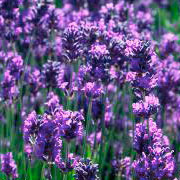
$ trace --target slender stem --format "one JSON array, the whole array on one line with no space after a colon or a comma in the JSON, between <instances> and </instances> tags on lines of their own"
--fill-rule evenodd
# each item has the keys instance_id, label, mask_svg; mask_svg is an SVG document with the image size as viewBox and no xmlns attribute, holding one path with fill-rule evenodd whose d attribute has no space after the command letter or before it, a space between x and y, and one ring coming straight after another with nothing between
<instances>
[{"instance_id":1,"label":"slender stem","mask_svg":"<svg viewBox=\"0 0 180 180\"><path fill-rule=\"evenodd\" d=\"M48 180L52 180L52 174L51 173L52 165L50 165L52 164L48 165Z\"/></svg>"},{"instance_id":2,"label":"slender stem","mask_svg":"<svg viewBox=\"0 0 180 180\"><path fill-rule=\"evenodd\" d=\"M102 160L104 161L106 157L105 156L104 152L103 151L104 142L105 132L105 124L104 120L105 116L106 100L107 93L107 89L106 87L105 95L103 95L102 100L104 105L103 106L103 117L101 119L101 138L100 151L99 160L99 164L101 168L100 169L101 173L103 171L104 163L103 165ZM102 176L102 173L101 174Z\"/></svg>"},{"instance_id":3,"label":"slender stem","mask_svg":"<svg viewBox=\"0 0 180 180\"><path fill-rule=\"evenodd\" d=\"M68 157L69 153L69 142L67 142L66 145L65 149L66 148L65 152L66 150L65 154L66 152L65 157L65 165L67 166L69 162L69 155ZM68 175L66 174L63 175L63 180L67 180L68 179Z\"/></svg>"},{"instance_id":4,"label":"slender stem","mask_svg":"<svg viewBox=\"0 0 180 180\"><path fill-rule=\"evenodd\" d=\"M91 160L93 158L96 146L97 136L96 138L97 134L97 124L95 122L95 133L93 145L93 151L92 149Z\"/></svg>"},{"instance_id":5,"label":"slender stem","mask_svg":"<svg viewBox=\"0 0 180 180\"><path fill-rule=\"evenodd\" d=\"M91 116L92 104L92 100L90 97L88 108L87 118L86 121L86 130L85 128L86 132L84 139L83 151L83 155L86 159L87 158L86 154L87 144L88 143L86 143L89 132L89 128L91 120Z\"/></svg>"}]
</instances>

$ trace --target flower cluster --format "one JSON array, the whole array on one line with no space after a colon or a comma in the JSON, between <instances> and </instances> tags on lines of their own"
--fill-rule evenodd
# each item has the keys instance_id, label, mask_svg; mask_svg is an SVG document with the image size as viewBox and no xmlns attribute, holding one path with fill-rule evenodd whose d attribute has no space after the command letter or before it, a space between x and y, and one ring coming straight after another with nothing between
<instances>
[{"instance_id":1,"label":"flower cluster","mask_svg":"<svg viewBox=\"0 0 180 180\"><path fill-rule=\"evenodd\" d=\"M61 156L62 142L62 138L66 140L68 143L73 139L77 137L81 137L83 134L83 127L82 122L85 120L82 114L78 112L74 112L67 110L63 110L59 103L59 99L54 93L50 92L47 98L48 101L44 104L48 107L47 112L40 116L37 115L35 111L31 112L24 121L23 130L25 146L25 151L30 158L32 153L38 158L43 160L49 163L54 162L59 166L57 167L62 167L62 171L64 171L65 167L63 160Z\"/></svg>"},{"instance_id":2,"label":"flower cluster","mask_svg":"<svg viewBox=\"0 0 180 180\"><path fill-rule=\"evenodd\" d=\"M177 19L177 0L170 2L166 0L137 0L9 0L0 0L0 120L1 124L0 131L0 151L5 152L11 151L16 152L21 163L19 178L24 179L60 179L92 180L103 179L175 180L175 174L179 174L179 168L175 168L179 163L180 121L180 70L179 41ZM17 169L11 152L1 156L2 171L10 178L18 178ZM39 172L35 167L42 168L41 178ZM22 137L23 133L23 143L17 143ZM57 172L58 168L62 172ZM16 144L17 148L13 149Z\"/></svg>"},{"instance_id":3,"label":"flower cluster","mask_svg":"<svg viewBox=\"0 0 180 180\"><path fill-rule=\"evenodd\" d=\"M3 154L0 155L1 165L1 171L7 175L8 177L12 176L13 180L14 179L18 178L17 167L17 166L14 160L13 161L13 156L11 152L7 152L9 153Z\"/></svg>"},{"instance_id":4,"label":"flower cluster","mask_svg":"<svg viewBox=\"0 0 180 180\"><path fill-rule=\"evenodd\" d=\"M134 148L138 153L138 159L133 162L133 167L137 178L152 179L173 179L174 175L175 168L175 164L173 154L169 147L169 143L166 138L162 133L162 130L157 128L157 127L156 123L151 120L148 121L148 122L144 124L140 123L136 125L134 141Z\"/></svg>"},{"instance_id":5,"label":"flower cluster","mask_svg":"<svg viewBox=\"0 0 180 180\"><path fill-rule=\"evenodd\" d=\"M81 159L80 161L79 159L79 163L78 161L75 167L75 173L76 171L75 178L77 180L82 180L84 179L90 180L94 179L92 180L97 180L100 178L97 176L98 170L98 166L97 164L93 164L91 160L87 159Z\"/></svg>"},{"instance_id":6,"label":"flower cluster","mask_svg":"<svg viewBox=\"0 0 180 180\"><path fill-rule=\"evenodd\" d=\"M18 79L19 81L23 71L23 61L21 56L14 52L8 51L10 52L3 53L3 51L2 51L0 59L1 59L0 62L4 66L5 66L4 72L3 74L3 78L1 82L1 87L2 87L0 96L1 96L2 99L9 100L10 103L12 103L12 100L16 98L19 92L17 85L18 85Z\"/></svg>"}]
</instances>

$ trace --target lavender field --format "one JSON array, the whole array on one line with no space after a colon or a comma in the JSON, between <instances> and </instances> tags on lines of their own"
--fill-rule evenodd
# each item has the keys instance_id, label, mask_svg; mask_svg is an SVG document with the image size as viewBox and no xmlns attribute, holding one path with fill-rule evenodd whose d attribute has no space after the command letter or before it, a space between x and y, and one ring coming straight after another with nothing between
<instances>
[{"instance_id":1,"label":"lavender field","mask_svg":"<svg viewBox=\"0 0 180 180\"><path fill-rule=\"evenodd\" d=\"M180 180L180 0L175 0L29 0L0 0L0 180Z\"/></svg>"}]
</instances>

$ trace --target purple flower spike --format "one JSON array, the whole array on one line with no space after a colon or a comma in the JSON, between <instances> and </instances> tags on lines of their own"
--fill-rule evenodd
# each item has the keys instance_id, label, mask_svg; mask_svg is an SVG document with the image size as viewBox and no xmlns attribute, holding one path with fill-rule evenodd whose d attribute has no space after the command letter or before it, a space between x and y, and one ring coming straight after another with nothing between
<instances>
[{"instance_id":1,"label":"purple flower spike","mask_svg":"<svg viewBox=\"0 0 180 180\"><path fill-rule=\"evenodd\" d=\"M87 97L95 99L96 98L100 96L104 93L102 86L97 84L93 82L94 83L89 82L87 83L86 83L84 88L81 90L84 91Z\"/></svg>"},{"instance_id":2,"label":"purple flower spike","mask_svg":"<svg viewBox=\"0 0 180 180\"><path fill-rule=\"evenodd\" d=\"M9 59L7 68L10 70L11 74L12 75L17 79L19 79L20 76L22 71L23 71L23 61L21 56L15 55L10 59Z\"/></svg>"},{"instance_id":3,"label":"purple flower spike","mask_svg":"<svg viewBox=\"0 0 180 180\"><path fill-rule=\"evenodd\" d=\"M10 102L17 97L17 96L19 92L17 87L16 84L14 76L12 76L10 71L8 70L6 70L4 74L4 78L1 83L2 87L2 90L1 95L4 99L9 100L10 100Z\"/></svg>"},{"instance_id":4,"label":"purple flower spike","mask_svg":"<svg viewBox=\"0 0 180 180\"><path fill-rule=\"evenodd\" d=\"M96 78L106 81L109 79L109 75L108 70L110 66L111 62L111 59L110 54L106 46L106 45L97 44L93 44L90 49L87 56L87 62L92 68L91 75L95 77Z\"/></svg>"},{"instance_id":5,"label":"purple flower spike","mask_svg":"<svg viewBox=\"0 0 180 180\"><path fill-rule=\"evenodd\" d=\"M13 161L13 156L11 152L7 152L9 153L3 154L0 155L1 163L1 171L5 173L8 177L11 176L15 179L16 178L18 178L17 167L14 160Z\"/></svg>"},{"instance_id":6,"label":"purple flower spike","mask_svg":"<svg viewBox=\"0 0 180 180\"><path fill-rule=\"evenodd\" d=\"M122 176L123 177L128 180L132 179L131 178L131 158L129 157L125 157L125 158L118 160L120 159L116 159L112 161L112 166L117 174L120 173Z\"/></svg>"},{"instance_id":7,"label":"purple flower spike","mask_svg":"<svg viewBox=\"0 0 180 180\"><path fill-rule=\"evenodd\" d=\"M63 55L65 59L66 62L69 62L76 61L79 56L80 56L82 47L81 43L82 39L82 36L79 29L77 24L75 23L71 23L65 30L63 34L62 41L62 45L64 50L64 54Z\"/></svg>"},{"instance_id":8,"label":"purple flower spike","mask_svg":"<svg viewBox=\"0 0 180 180\"><path fill-rule=\"evenodd\" d=\"M159 102L158 98L153 95L148 95L150 96L145 96L145 100L143 101L141 100L136 103L133 103L133 113L139 116L144 117L148 117L153 114L156 113L160 105Z\"/></svg>"},{"instance_id":9,"label":"purple flower spike","mask_svg":"<svg viewBox=\"0 0 180 180\"><path fill-rule=\"evenodd\" d=\"M134 140L133 145L134 149L140 154L143 152L148 153L149 151L148 146L151 145L151 144L162 140L163 137L161 129L158 129L156 123L151 120L153 119L149 119L149 126L146 121L144 124L140 123L136 124Z\"/></svg>"},{"instance_id":10,"label":"purple flower spike","mask_svg":"<svg viewBox=\"0 0 180 180\"><path fill-rule=\"evenodd\" d=\"M60 106L59 101L59 97L55 94L53 93L55 92L49 92L47 98L47 102L45 104L48 108L50 111L51 112L53 112L56 108Z\"/></svg>"},{"instance_id":11,"label":"purple flower spike","mask_svg":"<svg viewBox=\"0 0 180 180\"><path fill-rule=\"evenodd\" d=\"M151 180L166 180L164 179L172 180L174 179L175 163L173 155L173 153L170 149L165 136L163 136L161 129L158 129L156 123L151 120L148 121L150 122L143 123L145 124L140 123L136 125L134 141L134 148L138 153L137 159L133 163L133 168L135 172L136 178L140 179Z\"/></svg>"},{"instance_id":12,"label":"purple flower spike","mask_svg":"<svg viewBox=\"0 0 180 180\"><path fill-rule=\"evenodd\" d=\"M83 128L82 121L84 121L84 118L81 113L77 112L67 111L63 111L62 118L62 123L60 129L60 136L64 137L67 141L69 141L77 137L82 137L83 133Z\"/></svg>"},{"instance_id":13,"label":"purple flower spike","mask_svg":"<svg viewBox=\"0 0 180 180\"><path fill-rule=\"evenodd\" d=\"M33 137L34 136L35 136L39 129L40 125L40 123L39 123L37 115L35 111L31 112L25 120L23 126L23 134L25 142L26 143L31 143L31 141Z\"/></svg>"},{"instance_id":14,"label":"purple flower spike","mask_svg":"<svg viewBox=\"0 0 180 180\"><path fill-rule=\"evenodd\" d=\"M99 177L97 176L98 170L98 166L97 164L93 164L91 160L87 159L86 160L82 159L77 163L77 164L75 168L75 173L76 171L75 178L77 180L99 180Z\"/></svg>"},{"instance_id":15,"label":"purple flower spike","mask_svg":"<svg viewBox=\"0 0 180 180\"><path fill-rule=\"evenodd\" d=\"M47 63L43 65L42 76L42 78L45 84L45 86L49 88L50 87L56 87L58 82L57 81L57 77L60 71L60 62L48 60L48 62Z\"/></svg>"}]
</instances>

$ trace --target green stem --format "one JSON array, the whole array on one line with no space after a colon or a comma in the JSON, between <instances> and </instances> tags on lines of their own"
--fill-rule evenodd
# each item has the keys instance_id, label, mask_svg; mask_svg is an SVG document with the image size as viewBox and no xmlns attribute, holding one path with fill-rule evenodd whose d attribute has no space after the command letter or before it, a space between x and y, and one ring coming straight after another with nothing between
<instances>
[{"instance_id":1,"label":"green stem","mask_svg":"<svg viewBox=\"0 0 180 180\"><path fill-rule=\"evenodd\" d=\"M97 134L97 126L96 121L94 127L95 125L95 133L93 145L93 149L91 155L91 160L93 158L96 146L97 136L96 138Z\"/></svg>"},{"instance_id":2,"label":"green stem","mask_svg":"<svg viewBox=\"0 0 180 180\"><path fill-rule=\"evenodd\" d=\"M103 96L102 100L104 105L103 108L103 117L101 119L101 139L100 150L99 159L99 163L101 174L102 176L102 173L104 165L102 162L102 161L103 159L103 162L106 157L103 150L104 148L103 149L104 145L104 139L106 135L105 134L105 124L104 120L105 116L106 100L107 92L107 87L105 93Z\"/></svg>"},{"instance_id":3,"label":"green stem","mask_svg":"<svg viewBox=\"0 0 180 180\"><path fill-rule=\"evenodd\" d=\"M91 116L92 104L92 99L89 100L88 110L86 122L86 130L85 128L86 132L86 133L84 137L83 152L84 159L85 158L87 158L86 152L87 148L87 141L86 143L89 132L89 128L91 120Z\"/></svg>"}]
</instances>

